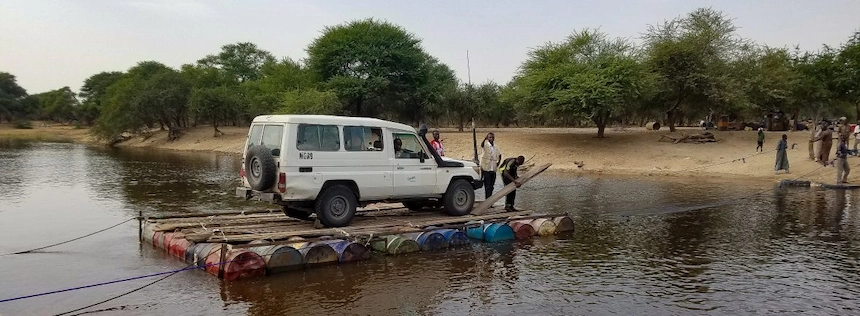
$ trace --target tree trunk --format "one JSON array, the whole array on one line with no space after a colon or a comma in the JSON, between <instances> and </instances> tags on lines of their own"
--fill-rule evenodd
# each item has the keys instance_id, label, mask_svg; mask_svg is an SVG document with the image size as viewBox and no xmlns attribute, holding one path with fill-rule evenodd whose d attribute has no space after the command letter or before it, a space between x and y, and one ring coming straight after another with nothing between
<instances>
[{"instance_id":1,"label":"tree trunk","mask_svg":"<svg viewBox=\"0 0 860 316\"><path fill-rule=\"evenodd\" d=\"M214 137L218 137L224 133L219 130L218 129L217 120L213 118L213 121Z\"/></svg>"},{"instance_id":2,"label":"tree trunk","mask_svg":"<svg viewBox=\"0 0 860 316\"><path fill-rule=\"evenodd\" d=\"M675 129L675 124L676 114L674 109L672 109L666 112L667 116L667 118L666 122L669 128L670 133L671 132L675 132L676 128Z\"/></svg>"},{"instance_id":3,"label":"tree trunk","mask_svg":"<svg viewBox=\"0 0 860 316\"><path fill-rule=\"evenodd\" d=\"M356 116L361 117L362 115L362 106L363 100L360 98L358 98L356 104Z\"/></svg>"},{"instance_id":4,"label":"tree trunk","mask_svg":"<svg viewBox=\"0 0 860 316\"><path fill-rule=\"evenodd\" d=\"M463 132L464 130L464 116L462 115L459 116L458 130L459 132Z\"/></svg>"},{"instance_id":5,"label":"tree trunk","mask_svg":"<svg viewBox=\"0 0 860 316\"><path fill-rule=\"evenodd\" d=\"M598 133L597 137L600 138L604 138L605 132L605 128L607 124L609 119L610 113L609 111L598 111L597 115L593 118L594 123L597 125L598 129Z\"/></svg>"}]
</instances>

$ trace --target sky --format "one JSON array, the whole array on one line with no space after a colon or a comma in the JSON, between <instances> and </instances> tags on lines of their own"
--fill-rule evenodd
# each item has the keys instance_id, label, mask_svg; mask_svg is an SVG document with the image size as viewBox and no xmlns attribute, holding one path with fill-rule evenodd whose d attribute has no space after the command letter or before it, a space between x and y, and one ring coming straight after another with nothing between
<instances>
[{"instance_id":1,"label":"sky","mask_svg":"<svg viewBox=\"0 0 860 316\"><path fill-rule=\"evenodd\" d=\"M16 75L19 84L32 94L68 86L77 92L87 77L103 71L124 71L141 61L154 60L176 68L219 51L222 45L239 42L251 42L281 58L304 59L306 46L326 28L356 19L373 18L398 24L422 40L422 45L426 51L451 67L462 81L507 83L516 72L530 50L546 43L560 41L577 29L597 28L611 36L637 41L648 27L686 14L699 7L712 7L733 18L741 36L774 47L799 47L805 50L817 50L824 44L838 47L860 28L860 0L731 0L709 1L690 0L560 1L543 0L521 1L468 1L444 0L422 1L363 1L351 0L287 1L240 0L229 1L207 0L76 0L54 1L30 0L1 0L0 5L0 70Z\"/></svg>"}]
</instances>

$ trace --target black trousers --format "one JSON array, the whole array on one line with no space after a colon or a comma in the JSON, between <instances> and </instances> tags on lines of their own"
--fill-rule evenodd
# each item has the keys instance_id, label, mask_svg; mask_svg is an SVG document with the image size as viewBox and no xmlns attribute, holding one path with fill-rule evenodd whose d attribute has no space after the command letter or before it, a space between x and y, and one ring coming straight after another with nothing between
<instances>
[{"instance_id":1,"label":"black trousers","mask_svg":"<svg viewBox=\"0 0 860 316\"><path fill-rule=\"evenodd\" d=\"M496 177L496 172L488 171L483 171L482 169L483 182L485 193L485 200L489 198L493 193Z\"/></svg>"},{"instance_id":2,"label":"black trousers","mask_svg":"<svg viewBox=\"0 0 860 316\"><path fill-rule=\"evenodd\" d=\"M515 201L516 196L516 192L517 190L515 189L508 194L506 195L506 199L505 206L513 206ZM507 179L507 178L503 177L503 182L506 186L507 185L514 181L511 181Z\"/></svg>"}]
</instances>

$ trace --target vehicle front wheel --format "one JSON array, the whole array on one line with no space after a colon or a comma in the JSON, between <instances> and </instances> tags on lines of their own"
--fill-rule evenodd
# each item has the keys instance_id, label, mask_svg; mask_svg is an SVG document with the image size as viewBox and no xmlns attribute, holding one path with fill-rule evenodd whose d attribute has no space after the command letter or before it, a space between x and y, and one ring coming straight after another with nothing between
<instances>
[{"instance_id":1,"label":"vehicle front wheel","mask_svg":"<svg viewBox=\"0 0 860 316\"><path fill-rule=\"evenodd\" d=\"M471 184L464 180L454 180L449 186L444 196L444 208L449 215L460 216L470 214L474 205L475 197L475 192Z\"/></svg>"},{"instance_id":2,"label":"vehicle front wheel","mask_svg":"<svg viewBox=\"0 0 860 316\"><path fill-rule=\"evenodd\" d=\"M329 227L341 227L346 226L350 223L356 212L357 204L357 199L355 193L349 188L343 185L334 185L326 189L319 195L315 204L315 209L317 217L324 226Z\"/></svg>"}]
</instances>

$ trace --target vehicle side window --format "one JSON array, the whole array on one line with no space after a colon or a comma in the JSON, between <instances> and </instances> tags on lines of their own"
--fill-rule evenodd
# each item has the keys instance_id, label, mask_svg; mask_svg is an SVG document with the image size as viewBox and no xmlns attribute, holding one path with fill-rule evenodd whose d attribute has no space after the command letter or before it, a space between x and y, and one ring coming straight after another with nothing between
<instances>
[{"instance_id":1,"label":"vehicle side window","mask_svg":"<svg viewBox=\"0 0 860 316\"><path fill-rule=\"evenodd\" d=\"M248 141L247 146L249 148L255 145L260 145L261 143L261 137L263 129L263 125L254 125L251 129L251 130Z\"/></svg>"},{"instance_id":2,"label":"vehicle side window","mask_svg":"<svg viewBox=\"0 0 860 316\"><path fill-rule=\"evenodd\" d=\"M402 133L393 133L394 141L395 158L404 159L420 159L422 154L426 160L428 158L418 139L414 134Z\"/></svg>"},{"instance_id":3,"label":"vehicle side window","mask_svg":"<svg viewBox=\"0 0 860 316\"><path fill-rule=\"evenodd\" d=\"M298 125L296 148L300 150L309 151L336 151L340 150L340 133L338 127L333 125L323 125L302 124Z\"/></svg>"},{"instance_id":4,"label":"vehicle side window","mask_svg":"<svg viewBox=\"0 0 860 316\"><path fill-rule=\"evenodd\" d=\"M282 142L283 131L284 125L265 125L265 127L263 130L262 141L262 145L272 150L272 154L275 156L279 156Z\"/></svg>"},{"instance_id":5,"label":"vehicle side window","mask_svg":"<svg viewBox=\"0 0 860 316\"><path fill-rule=\"evenodd\" d=\"M348 151L381 151L383 148L382 139L381 137L382 133L381 128L377 128L357 126L344 126L344 133L345 149Z\"/></svg>"}]
</instances>

